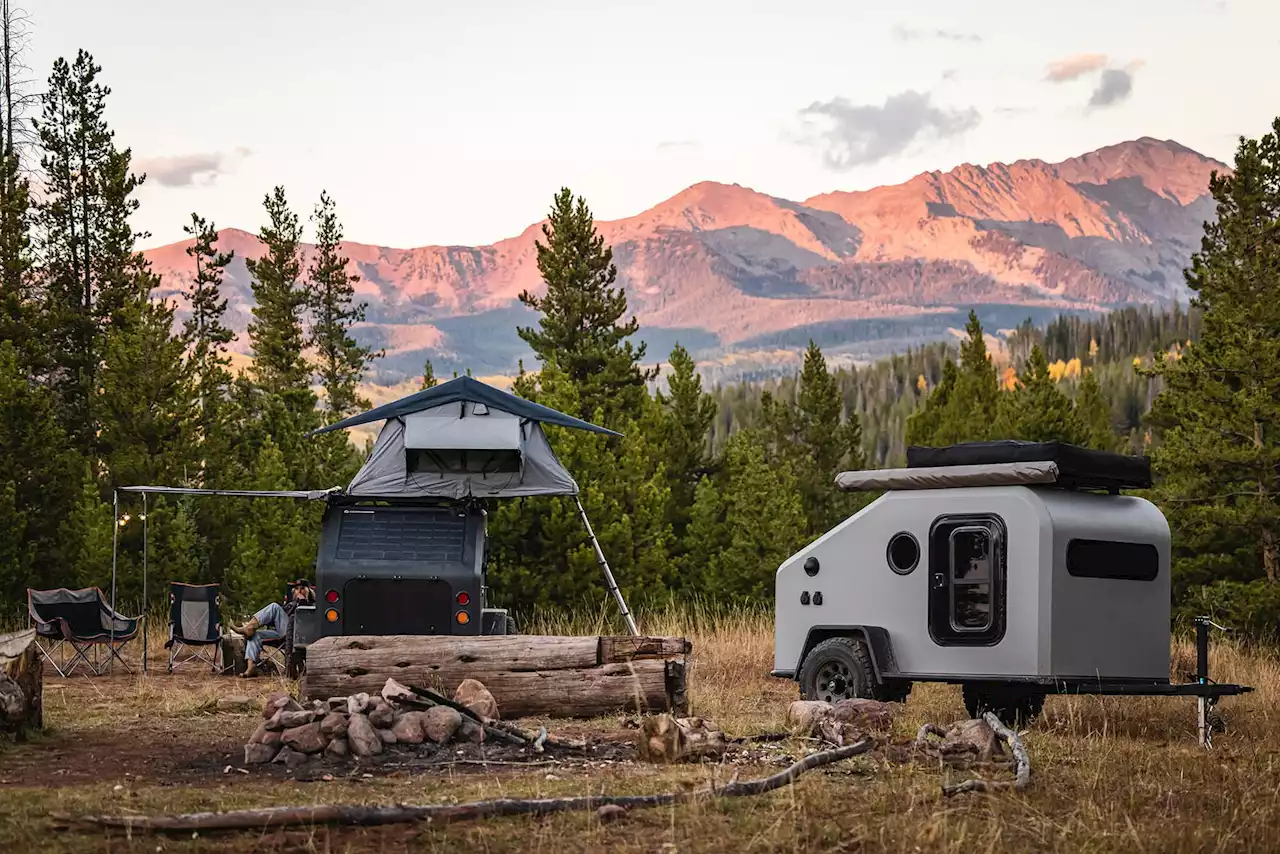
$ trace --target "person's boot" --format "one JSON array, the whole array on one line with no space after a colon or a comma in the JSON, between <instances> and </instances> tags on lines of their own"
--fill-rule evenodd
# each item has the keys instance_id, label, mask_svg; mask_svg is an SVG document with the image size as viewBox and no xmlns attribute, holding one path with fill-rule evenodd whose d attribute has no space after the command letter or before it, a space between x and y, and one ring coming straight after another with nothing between
<instances>
[{"instance_id":1,"label":"person's boot","mask_svg":"<svg viewBox=\"0 0 1280 854\"><path fill-rule=\"evenodd\" d=\"M241 678L255 678L258 674L256 663L251 659L246 659L246 668L242 675L241 673Z\"/></svg>"},{"instance_id":2,"label":"person's boot","mask_svg":"<svg viewBox=\"0 0 1280 854\"><path fill-rule=\"evenodd\" d=\"M231 630L235 633L240 635L247 639L252 637L261 624L257 618L253 617L247 622L240 626L231 625Z\"/></svg>"}]
</instances>

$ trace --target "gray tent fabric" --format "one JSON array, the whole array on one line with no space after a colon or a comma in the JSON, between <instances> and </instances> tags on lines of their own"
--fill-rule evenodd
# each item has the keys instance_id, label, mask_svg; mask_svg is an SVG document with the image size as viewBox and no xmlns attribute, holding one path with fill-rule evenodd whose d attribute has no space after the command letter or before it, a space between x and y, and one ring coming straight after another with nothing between
<instances>
[{"instance_id":1,"label":"gray tent fabric","mask_svg":"<svg viewBox=\"0 0 1280 854\"><path fill-rule=\"evenodd\" d=\"M984 465L965 465L843 472L836 476L836 486L845 491L911 490L1012 485L1043 485L1057 483L1059 471L1055 462L1038 461L1033 462L1004 463Z\"/></svg>"},{"instance_id":2,"label":"gray tent fabric","mask_svg":"<svg viewBox=\"0 0 1280 854\"><path fill-rule=\"evenodd\" d=\"M476 403L517 416L522 419L617 436L621 434L576 418L485 384L470 377L459 377L316 430L309 436L377 421L397 418L456 402Z\"/></svg>"},{"instance_id":3,"label":"gray tent fabric","mask_svg":"<svg viewBox=\"0 0 1280 854\"><path fill-rule=\"evenodd\" d=\"M354 497L463 499L468 498L508 498L547 495L576 495L579 486L555 456L539 423L493 412L488 415L460 417L456 411L467 404L440 407L439 417L418 417L409 428L405 424L414 415L386 421L368 459L346 489L346 494ZM519 449L508 448L514 435L518 439ZM475 441L478 436L487 436L490 442ZM458 448L461 443L479 447Z\"/></svg>"}]
</instances>

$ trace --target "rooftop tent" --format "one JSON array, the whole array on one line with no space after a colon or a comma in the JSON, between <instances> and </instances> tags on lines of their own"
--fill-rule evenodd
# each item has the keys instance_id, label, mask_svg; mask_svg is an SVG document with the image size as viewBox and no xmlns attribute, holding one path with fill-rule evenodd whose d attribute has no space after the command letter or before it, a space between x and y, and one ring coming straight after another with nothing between
<instances>
[{"instance_id":1,"label":"rooftop tent","mask_svg":"<svg viewBox=\"0 0 1280 854\"><path fill-rule=\"evenodd\" d=\"M347 487L346 494L357 497L418 498L503 498L545 495L577 495L578 485L553 453L540 424L547 423L617 436L612 432L463 376L316 431L323 432L386 419L368 460Z\"/></svg>"}]
</instances>

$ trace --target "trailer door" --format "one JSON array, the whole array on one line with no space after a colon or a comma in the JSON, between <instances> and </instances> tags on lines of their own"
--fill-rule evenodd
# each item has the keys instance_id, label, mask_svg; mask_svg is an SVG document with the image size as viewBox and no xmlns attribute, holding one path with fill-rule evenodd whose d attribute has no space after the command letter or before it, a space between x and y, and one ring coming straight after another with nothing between
<instances>
[{"instance_id":1,"label":"trailer door","mask_svg":"<svg viewBox=\"0 0 1280 854\"><path fill-rule=\"evenodd\" d=\"M1006 560L1005 525L998 516L942 516L935 521L930 533L928 611L930 635L938 645L966 645L985 646L997 644L1004 635L1006 600Z\"/></svg>"}]
</instances>

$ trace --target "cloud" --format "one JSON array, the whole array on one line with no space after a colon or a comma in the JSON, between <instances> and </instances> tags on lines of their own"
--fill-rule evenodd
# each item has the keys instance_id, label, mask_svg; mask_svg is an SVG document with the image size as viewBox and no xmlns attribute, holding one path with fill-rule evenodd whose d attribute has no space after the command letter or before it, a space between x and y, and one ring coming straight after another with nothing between
<instances>
[{"instance_id":1,"label":"cloud","mask_svg":"<svg viewBox=\"0 0 1280 854\"><path fill-rule=\"evenodd\" d=\"M964 43L979 43L983 41L983 37L979 34L955 30L943 29L917 29L908 27L901 24L895 24L891 29L891 33L895 39L905 42L927 39L936 39Z\"/></svg>"},{"instance_id":2,"label":"cloud","mask_svg":"<svg viewBox=\"0 0 1280 854\"><path fill-rule=\"evenodd\" d=\"M1088 103L1089 108L1108 107L1127 99L1131 95L1133 84L1133 75L1130 69L1106 69L1102 73L1098 84L1092 94Z\"/></svg>"},{"instance_id":3,"label":"cloud","mask_svg":"<svg viewBox=\"0 0 1280 854\"><path fill-rule=\"evenodd\" d=\"M1099 70L1106 66L1108 59L1106 55L1095 53L1085 53L1071 56L1052 62L1048 65L1045 79L1051 82L1059 83L1073 80Z\"/></svg>"},{"instance_id":4,"label":"cloud","mask_svg":"<svg viewBox=\"0 0 1280 854\"><path fill-rule=\"evenodd\" d=\"M165 187L183 187L195 184L208 185L227 172L233 158L221 152L210 152L139 158L135 164L137 169ZM250 156L251 150L243 146L235 148L232 156L238 159Z\"/></svg>"},{"instance_id":5,"label":"cloud","mask_svg":"<svg viewBox=\"0 0 1280 854\"><path fill-rule=\"evenodd\" d=\"M908 90L888 97L883 105L856 105L843 98L814 103L799 111L802 121L817 120L824 126L805 140L822 150L823 160L830 169L843 170L879 161L902 152L918 139L943 139L961 135L979 124L981 117L976 109L947 110L933 105L930 94Z\"/></svg>"}]
</instances>

